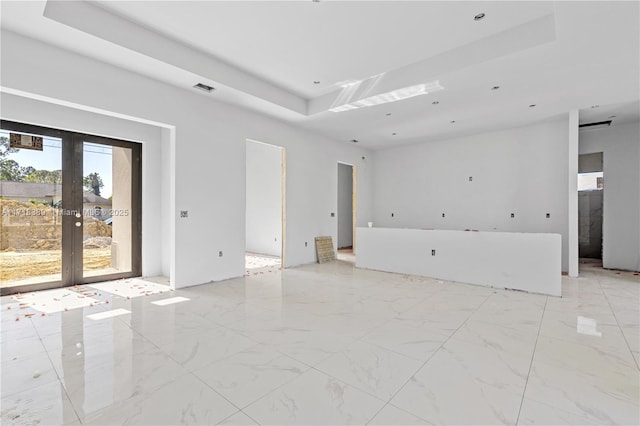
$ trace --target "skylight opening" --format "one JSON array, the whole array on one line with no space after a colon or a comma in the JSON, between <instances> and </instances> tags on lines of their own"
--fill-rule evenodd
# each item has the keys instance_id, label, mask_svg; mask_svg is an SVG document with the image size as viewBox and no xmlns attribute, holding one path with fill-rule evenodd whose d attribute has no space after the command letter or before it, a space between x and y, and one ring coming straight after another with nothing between
<instances>
[{"instance_id":1,"label":"skylight opening","mask_svg":"<svg viewBox=\"0 0 640 426\"><path fill-rule=\"evenodd\" d=\"M331 108L330 111L335 112L339 112L378 105L395 102L445 89L438 81L433 81L435 82L421 84L407 87L361 99L350 103Z\"/></svg>"}]
</instances>

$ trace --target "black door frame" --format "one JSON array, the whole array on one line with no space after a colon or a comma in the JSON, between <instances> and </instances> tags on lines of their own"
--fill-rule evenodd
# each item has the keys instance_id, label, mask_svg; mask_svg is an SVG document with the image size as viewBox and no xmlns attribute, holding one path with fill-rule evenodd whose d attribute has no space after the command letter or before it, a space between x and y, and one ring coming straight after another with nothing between
<instances>
[{"instance_id":1,"label":"black door frame","mask_svg":"<svg viewBox=\"0 0 640 426\"><path fill-rule=\"evenodd\" d=\"M58 138L62 140L62 216L62 253L61 280L3 288L0 291L1 295L29 292L111 280L141 276L142 266L141 222L142 204L142 166L141 162L142 144L116 139L4 120L0 120L0 127L4 130ZM132 150L131 200L132 236L131 246L132 258L132 267L130 272L101 275L83 278L83 226L75 226L77 220L82 224L83 216L83 142L88 142L111 146L128 148Z\"/></svg>"}]
</instances>

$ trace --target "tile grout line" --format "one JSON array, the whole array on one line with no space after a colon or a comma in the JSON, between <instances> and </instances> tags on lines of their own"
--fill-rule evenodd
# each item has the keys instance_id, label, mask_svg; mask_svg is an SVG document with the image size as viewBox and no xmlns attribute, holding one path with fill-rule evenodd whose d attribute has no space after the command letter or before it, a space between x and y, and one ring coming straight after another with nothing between
<instances>
[{"instance_id":1,"label":"tile grout line","mask_svg":"<svg viewBox=\"0 0 640 426\"><path fill-rule=\"evenodd\" d=\"M261 423L260 423L246 413L241 409L240 410L221 420L220 422L216 423L216 425L220 425L227 420L236 415L239 413L241 413L248 417L251 420L257 425L261 425Z\"/></svg>"},{"instance_id":2,"label":"tile grout line","mask_svg":"<svg viewBox=\"0 0 640 426\"><path fill-rule=\"evenodd\" d=\"M246 408L261 400L271 394L282 388L286 385L292 382L300 377L304 374L312 370L314 370L319 373L325 375L346 385L364 393L382 402L385 402L384 404L374 415L369 421L373 420L377 415L389 402L393 397L388 401L386 402L382 399L379 398L379 397L350 384L346 382L341 379L337 378L332 375L318 369L315 367L319 364L330 357L342 351L338 351L328 356L314 365L301 361L296 358L289 355L285 353L281 352L277 349L274 350L282 355L309 367L308 369L299 375L291 379L279 386L262 395L239 410L244 413L243 414L247 415L250 419L254 421L258 424L262 424L257 421L246 413L244 410ZM360 339L354 339L354 340L343 348L343 349L355 343L360 341ZM443 290L438 290L440 291L434 293L430 295L427 298L420 300L423 301ZM233 330L239 333L250 339L255 341L254 339L241 333L236 330ZM403 409L400 409L416 417L420 418L414 414L407 411ZM416 372L420 370L424 364L422 364L416 371ZM392 317L382 325L387 323L393 319ZM257 342L261 345L265 345L263 342ZM405 386L403 385L398 391ZM469 317L473 314L471 313ZM197 378L201 381L203 380ZM422 420L426 421L427 420L421 419ZM487 300L484 300L483 303ZM211 387L208 384L206 385ZM433 353L437 352L437 350ZM481 304L478 308L482 305ZM235 404L232 405L236 406ZM465 322L466 324L466 319ZM426 422L429 423L431 422Z\"/></svg>"},{"instance_id":3,"label":"tile grout line","mask_svg":"<svg viewBox=\"0 0 640 426\"><path fill-rule=\"evenodd\" d=\"M241 407L237 405L206 382L195 373L196 370L194 370L187 372L213 391L239 410L238 412L232 414L226 418L221 420L220 423L225 420L241 411L244 414L257 424L262 424L256 420L245 412L243 410L253 404L286 385L295 380L313 368L313 367L292 357L275 350L280 356L289 358L308 367L306 370L277 387L269 391L247 404ZM214 362L207 364L207 366L202 367L198 370L202 369L227 359L244 351L240 351L236 353ZM258 343L250 348L252 348L259 345L266 346L264 343Z\"/></svg>"},{"instance_id":4,"label":"tile grout line","mask_svg":"<svg viewBox=\"0 0 640 426\"><path fill-rule=\"evenodd\" d=\"M361 336L353 339L353 341L346 345L341 349L331 354L314 364L313 365L298 359L276 348L273 349L282 355L292 359L320 372L322 371L316 369L315 366L321 363L330 357L342 351L356 342L364 342L395 353L412 359L415 359L390 349L361 340L373 331L387 324L391 321L397 318L397 315L401 314L421 303L444 290L445 289L439 289L439 290L422 299L403 312L397 313L379 325L369 330ZM261 345L268 345L260 341L256 340L252 337L239 330L231 328L226 325L222 325L222 327L241 335ZM233 321L238 322L243 320ZM334 377L334 379L341 380ZM327 373L321 372L325 374Z\"/></svg>"},{"instance_id":5,"label":"tile grout line","mask_svg":"<svg viewBox=\"0 0 640 426\"><path fill-rule=\"evenodd\" d=\"M606 291L602 288L599 274L595 274L596 280L606 300L615 320L617 325L628 348L632 358L636 364L636 368L640 370L640 365L638 360L634 354L629 343L627 338L619 322L616 314L610 302Z\"/></svg>"},{"instance_id":6,"label":"tile grout line","mask_svg":"<svg viewBox=\"0 0 640 426\"><path fill-rule=\"evenodd\" d=\"M323 359L310 367L337 380L352 386L342 380L316 368L316 366L338 353L342 352L347 348L358 342L367 344L393 353L413 360L420 361L420 360L374 343L371 343L363 339L374 331L386 325L395 319L400 315L404 313L444 290L441 289L422 299L404 311L396 314L379 325L369 330L361 336L355 339L341 349ZM366 391L362 391L377 398L380 398L372 394ZM359 388L353 387L359 390Z\"/></svg>"},{"instance_id":7,"label":"tile grout line","mask_svg":"<svg viewBox=\"0 0 640 426\"><path fill-rule=\"evenodd\" d=\"M378 348L392 353L418 362L423 361L422 359L416 358L397 351L393 349L388 348L377 343L370 342L365 340L356 340L356 342L360 342L366 344L377 347ZM439 346L438 347L434 352L438 350ZM445 338L444 334L442 337Z\"/></svg>"},{"instance_id":8,"label":"tile grout line","mask_svg":"<svg viewBox=\"0 0 640 426\"><path fill-rule=\"evenodd\" d=\"M407 410L392 404L391 405L389 400L388 402L384 404L384 405L366 424L366 426L370 425L370 424L378 415L385 407L389 405L398 410L408 414L430 425L435 425L435 424L428 421Z\"/></svg>"},{"instance_id":9,"label":"tile grout line","mask_svg":"<svg viewBox=\"0 0 640 426\"><path fill-rule=\"evenodd\" d=\"M393 320L398 319L397 315L392 318L388 320L383 324L371 330L356 340L357 341L374 346L401 356L409 358L416 361L422 361L422 359L415 358L413 357L397 351L394 349L383 346L377 343L370 342L366 340L362 340L374 331L384 326ZM452 333L447 336L443 333L437 332L433 332L441 335L444 339L440 346L432 352L437 352L441 346L443 344L459 330L475 312L474 310L467 318L463 324L459 327L452 331ZM444 290L440 290L423 299L419 303L423 302L427 300L431 297L439 293ZM400 315L408 311L408 309L400 313ZM483 301L476 310L485 302ZM415 304L410 309L418 305L419 304ZM487 297L493 296L493 293L488 296Z\"/></svg>"},{"instance_id":10,"label":"tile grout line","mask_svg":"<svg viewBox=\"0 0 640 426\"><path fill-rule=\"evenodd\" d=\"M358 338L353 341L349 346L355 342L359 342L371 345L394 353L417 361L421 361L421 360L396 351L396 350L384 347L384 346L364 340L368 335L377 330L385 326L395 319L398 319L398 316L403 314L407 312L422 303L428 300L437 294L443 291L445 289L440 289L433 293L422 299L418 302L402 312L396 314L378 326L369 330L364 334ZM437 349L433 352L435 352L439 349Z\"/></svg>"},{"instance_id":11,"label":"tile grout line","mask_svg":"<svg viewBox=\"0 0 640 426\"><path fill-rule=\"evenodd\" d=\"M485 304L495 293L490 293L481 304L477 306L475 310L471 312L459 327L443 342L441 344L421 366L417 369L403 385L398 388L398 389L391 397L371 418L367 423L367 425L376 418L376 417L402 390L421 369L425 366L462 327L466 324L473 314ZM425 421L427 421L414 413L408 412L411 414Z\"/></svg>"},{"instance_id":12,"label":"tile grout line","mask_svg":"<svg viewBox=\"0 0 640 426\"><path fill-rule=\"evenodd\" d=\"M380 413L387 405L391 405L391 406L418 418L420 417L410 412L391 403L391 402L419 371L425 367L439 350L447 351L448 349L443 346L450 341L458 339L455 335L471 320L473 323L473 318L474 316L488 300L492 300L490 296L496 296L495 292L494 292L487 295L483 301L473 310L469 314L459 327L452 331L448 337L444 336L444 341L438 346L427 360L423 362L417 370L413 374L408 381L405 382L378 411L374 414L372 418L368 420L367 424L372 423ZM537 349L537 344L541 335L541 328L548 304L549 298L545 296L545 302L543 307L542 305L542 314L534 346L529 369L526 379L519 411L516 422L518 422L525 397L528 380L532 371L532 367L535 357L535 352ZM369 344L406 357L408 356L390 349L371 343L365 342L363 339L372 331L383 326L393 320L395 316L388 319L379 325L364 333L358 338L352 340L352 342L344 346L344 348L335 352L327 357L328 358L344 350L351 345L359 341L362 341ZM236 414L241 412L253 421L256 421L243 410L259 400L281 388L292 381L296 380L301 375L298 375L275 389L266 393L243 408L238 408L238 406L230 401L214 389L211 389L217 394L218 394L230 403L230 404L239 410L227 417L229 418ZM322 371L318 370L315 366L323 362L323 359L313 365L300 361L295 357L274 348L275 352L276 352L287 358L298 362L309 367L309 370L305 370L305 373L311 369L321 372L324 375L331 377L340 382L359 390L359 387L355 386ZM157 344L150 340L140 332L131 324L127 323L127 316L113 318L114 320L122 322L146 341L162 352L168 355L168 353L161 349ZM602 283L597 273L595 273L595 280L606 300L620 330L623 330L614 311L610 300L609 300L607 292L602 287ZM213 322L212 324L237 334L244 336L255 343L255 346L260 345L269 345L255 340L242 332L238 330L229 328L225 325ZM431 294L402 312L405 312L409 310L437 294L441 293L444 290L440 290ZM37 337L44 346L38 328L35 327L36 321L30 320L31 324L35 332ZM199 381L204 383L207 387L211 387L201 379L192 371L188 371L191 375L196 377ZM623 331L623 338L633 356L629 342ZM50 355L49 351L45 349L49 361L52 361L51 354L56 355L52 350ZM369 393L370 392L363 391L363 392L371 395L382 402L385 401L381 398L376 396ZM73 404L72 407L78 419L82 422ZM617 298L612 286L611 287L612 297ZM606 279L608 275L601 274L602 282ZM55 368L54 369L60 383L62 380ZM570 414L579 415L576 413L572 413L563 409L558 409ZM232 357L237 354L237 353L226 356L224 359ZM545 403L538 402L553 408L557 408ZM69 395L65 387L65 393L68 399ZM210 364L214 364L222 360L220 360L211 362ZM238 352L239 353L250 349L246 349ZM394 315L400 315L403 313L397 313ZM46 334L46 328L42 331ZM551 308L550 313L555 311ZM623 310L620 315L625 314ZM233 321L235 323L243 320ZM636 364L639 362L634 358ZM267 309L267 311L276 309ZM422 418L422 421L428 422ZM49 336L47 334L45 338Z\"/></svg>"},{"instance_id":13,"label":"tile grout line","mask_svg":"<svg viewBox=\"0 0 640 426\"><path fill-rule=\"evenodd\" d=\"M252 417L247 413L242 410L239 411L242 413L250 419L256 423L256 425L261 425L263 424L257 421L257 420Z\"/></svg>"},{"instance_id":14,"label":"tile grout line","mask_svg":"<svg viewBox=\"0 0 640 426\"><path fill-rule=\"evenodd\" d=\"M226 397L212 387L198 376L196 375L192 372L188 372L188 374L180 377L185 377L189 375L196 379L197 381L201 383L223 399L234 407L239 411L243 410ZM229 416L226 418L230 417L236 413L234 413ZM220 420L221 423L223 421L227 418Z\"/></svg>"},{"instance_id":15,"label":"tile grout line","mask_svg":"<svg viewBox=\"0 0 640 426\"><path fill-rule=\"evenodd\" d=\"M544 315L546 311L546 308L548 300L548 295L545 300L545 304L543 309L543 313L540 322L537 335L536 334L536 339L531 358L530 364L527 376L524 387L522 393L522 397L515 425L519 425L518 424L524 401L529 378L530 376L534 360L541 328L544 320Z\"/></svg>"},{"instance_id":16,"label":"tile grout line","mask_svg":"<svg viewBox=\"0 0 640 426\"><path fill-rule=\"evenodd\" d=\"M286 385L296 380L314 368L306 364L309 368L302 372L298 375L286 381L279 386L271 390L260 396L254 400L245 405L241 409L241 411L249 407L255 403L262 399L268 395L280 389ZM288 357L292 360L294 358ZM259 425L261 423L256 421ZM252 418L252 420L256 420ZM285 356L287 355L282 355Z\"/></svg>"},{"instance_id":17,"label":"tile grout line","mask_svg":"<svg viewBox=\"0 0 640 426\"><path fill-rule=\"evenodd\" d=\"M250 402L240 408L241 411L247 408L263 398L297 379L314 368L314 367L300 361L292 357L275 350L281 357L285 357L309 367L296 376L291 378L275 388L269 391ZM261 424L257 420L256 423ZM264 344L260 344L264 346ZM252 418L252 420L256 420Z\"/></svg>"},{"instance_id":18,"label":"tile grout line","mask_svg":"<svg viewBox=\"0 0 640 426\"><path fill-rule=\"evenodd\" d=\"M47 349L37 328L32 321L32 325L46 353L52 368L56 375L59 384L62 388L66 397L74 412L78 421L82 424L84 424L83 420L80 416L76 407L71 398L65 385L56 368L55 367L48 349Z\"/></svg>"}]
</instances>

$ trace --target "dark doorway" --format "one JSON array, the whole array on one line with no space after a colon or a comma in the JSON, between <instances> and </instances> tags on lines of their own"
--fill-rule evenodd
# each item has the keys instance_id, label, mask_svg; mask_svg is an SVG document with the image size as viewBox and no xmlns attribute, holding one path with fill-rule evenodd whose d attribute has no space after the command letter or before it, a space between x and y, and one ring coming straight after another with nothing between
<instances>
[{"instance_id":1,"label":"dark doorway","mask_svg":"<svg viewBox=\"0 0 640 426\"><path fill-rule=\"evenodd\" d=\"M338 163L338 227L337 249L351 249L353 246L353 166L346 164Z\"/></svg>"},{"instance_id":2,"label":"dark doorway","mask_svg":"<svg viewBox=\"0 0 640 426\"><path fill-rule=\"evenodd\" d=\"M603 214L604 188L603 163L603 153L598 153L584 154L579 156L578 194L579 224L579 257L586 259L602 259L602 236Z\"/></svg>"}]
</instances>

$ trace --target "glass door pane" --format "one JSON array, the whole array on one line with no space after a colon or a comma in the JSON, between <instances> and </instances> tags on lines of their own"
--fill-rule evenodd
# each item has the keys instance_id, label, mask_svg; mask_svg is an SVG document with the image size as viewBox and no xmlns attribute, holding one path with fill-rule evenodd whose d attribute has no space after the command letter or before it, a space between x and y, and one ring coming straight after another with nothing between
<instances>
[{"instance_id":1,"label":"glass door pane","mask_svg":"<svg viewBox=\"0 0 640 426\"><path fill-rule=\"evenodd\" d=\"M15 287L20 292L20 287L37 285L45 283L59 283L62 279L62 140L58 138L0 129L0 287L4 290Z\"/></svg>"},{"instance_id":2,"label":"glass door pane","mask_svg":"<svg viewBox=\"0 0 640 426\"><path fill-rule=\"evenodd\" d=\"M130 148L83 141L83 220L82 251L83 277L87 278L132 272L132 243L133 239L132 218L132 166L133 152Z\"/></svg>"}]
</instances>

